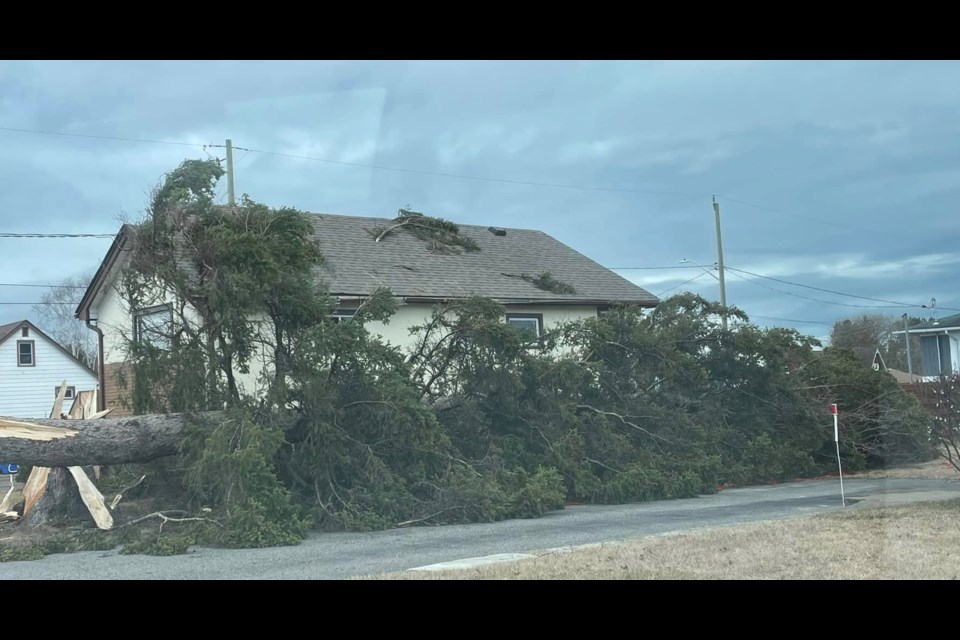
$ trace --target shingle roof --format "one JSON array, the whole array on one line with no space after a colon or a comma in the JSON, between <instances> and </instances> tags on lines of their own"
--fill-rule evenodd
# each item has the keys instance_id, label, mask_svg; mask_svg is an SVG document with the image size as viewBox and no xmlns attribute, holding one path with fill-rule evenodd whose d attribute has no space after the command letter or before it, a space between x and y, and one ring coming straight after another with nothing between
<instances>
[{"instance_id":1,"label":"shingle roof","mask_svg":"<svg viewBox=\"0 0 960 640\"><path fill-rule=\"evenodd\" d=\"M910 326L909 329L911 333L918 330L932 330L960 327L960 314L957 314Z\"/></svg>"},{"instance_id":2,"label":"shingle roof","mask_svg":"<svg viewBox=\"0 0 960 640\"><path fill-rule=\"evenodd\" d=\"M22 320L17 322L0 325L0 342L4 342L3 341L26 321Z\"/></svg>"},{"instance_id":3,"label":"shingle roof","mask_svg":"<svg viewBox=\"0 0 960 640\"><path fill-rule=\"evenodd\" d=\"M494 235L487 226L459 225L461 236L474 240L481 247L479 251L450 254L432 252L425 241L405 229L397 229L376 243L371 231L392 224L390 219L326 214L311 214L317 239L327 262L316 274L335 296L368 295L379 286L389 287L395 295L402 297L453 298L476 294L503 301L560 302L593 302L634 303L650 306L659 302L657 297L541 231L507 228L505 235ZM543 290L518 276L523 275L535 277L546 272L575 288L576 294L559 294Z\"/></svg>"}]
</instances>

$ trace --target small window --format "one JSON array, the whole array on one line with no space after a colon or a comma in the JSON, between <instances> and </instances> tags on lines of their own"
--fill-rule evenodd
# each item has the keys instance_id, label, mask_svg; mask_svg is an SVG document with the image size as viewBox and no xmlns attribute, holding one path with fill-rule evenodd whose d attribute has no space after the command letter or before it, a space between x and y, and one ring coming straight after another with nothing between
<instances>
[{"instance_id":1,"label":"small window","mask_svg":"<svg viewBox=\"0 0 960 640\"><path fill-rule=\"evenodd\" d=\"M330 316L332 322L336 323L349 321L352 320L356 312L355 310L339 309Z\"/></svg>"},{"instance_id":2,"label":"small window","mask_svg":"<svg viewBox=\"0 0 960 640\"><path fill-rule=\"evenodd\" d=\"M21 328L21 336L25 338L29 337L29 328L25 326Z\"/></svg>"},{"instance_id":3,"label":"small window","mask_svg":"<svg viewBox=\"0 0 960 640\"><path fill-rule=\"evenodd\" d=\"M168 350L171 346L173 323L173 314L170 305L162 305L136 311L134 322L134 340L141 345L148 345L163 350Z\"/></svg>"},{"instance_id":4,"label":"small window","mask_svg":"<svg viewBox=\"0 0 960 640\"><path fill-rule=\"evenodd\" d=\"M66 400L74 399L76 392L75 386L68 386L65 393L64 398ZM58 385L54 390L54 397L57 397L59 393L60 388Z\"/></svg>"},{"instance_id":5,"label":"small window","mask_svg":"<svg viewBox=\"0 0 960 640\"><path fill-rule=\"evenodd\" d=\"M597 315L600 319L610 314L611 310L610 306L597 306Z\"/></svg>"},{"instance_id":6,"label":"small window","mask_svg":"<svg viewBox=\"0 0 960 640\"><path fill-rule=\"evenodd\" d=\"M535 337L541 336L543 332L543 318L542 314L533 314L507 313L506 318L507 322L517 327L522 330L532 332Z\"/></svg>"},{"instance_id":7,"label":"small window","mask_svg":"<svg viewBox=\"0 0 960 640\"><path fill-rule=\"evenodd\" d=\"M17 341L17 365L23 367L35 366L35 343L32 339L27 341Z\"/></svg>"}]
</instances>

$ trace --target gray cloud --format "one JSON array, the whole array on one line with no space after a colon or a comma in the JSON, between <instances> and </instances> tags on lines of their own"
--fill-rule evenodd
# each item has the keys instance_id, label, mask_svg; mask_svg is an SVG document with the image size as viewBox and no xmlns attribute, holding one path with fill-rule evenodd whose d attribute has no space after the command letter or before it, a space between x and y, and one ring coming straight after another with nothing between
<instances>
[{"instance_id":1,"label":"gray cloud","mask_svg":"<svg viewBox=\"0 0 960 640\"><path fill-rule=\"evenodd\" d=\"M219 145L229 136L240 147L356 163L531 182L622 188L627 192L540 187L390 171L237 151L237 189L260 201L310 210L389 216L405 205L463 222L541 228L608 266L671 266L686 258L712 264L715 251L710 194L721 197L727 264L786 279L862 295L921 303L935 295L942 306L959 307L956 214L960 168L960 65L948 62L194 62L46 62L6 63L0 70L0 126ZM222 156L224 150L0 132L0 220L7 231L115 231L119 214L141 211L150 187L185 157ZM1 281L43 282L95 268L109 240L0 240ZM729 301L754 314L825 321L867 310L792 297L729 277ZM623 272L657 294L696 274L693 270ZM0 302L33 300L38 291L0 287ZM799 295L855 304L861 301L765 282ZM706 275L684 287L715 297L716 283ZM0 322L28 315L28 307L0 306ZM800 328L824 336L828 327L797 324Z\"/></svg>"}]
</instances>

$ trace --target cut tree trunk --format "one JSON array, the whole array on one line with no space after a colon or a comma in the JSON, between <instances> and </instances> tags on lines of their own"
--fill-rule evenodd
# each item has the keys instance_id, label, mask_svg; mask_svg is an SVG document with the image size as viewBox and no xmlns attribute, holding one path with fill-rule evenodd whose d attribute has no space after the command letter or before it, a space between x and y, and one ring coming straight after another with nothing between
<instances>
[{"instance_id":1,"label":"cut tree trunk","mask_svg":"<svg viewBox=\"0 0 960 640\"><path fill-rule=\"evenodd\" d=\"M113 419L105 418L90 420L12 419L0 418L0 459L25 466L64 467L131 463L148 461L167 456L174 455L178 452L188 418L184 413L163 415L147 415ZM219 424L220 412L207 412L192 417L199 424L214 426ZM64 469L67 479L70 474Z\"/></svg>"},{"instance_id":2,"label":"cut tree trunk","mask_svg":"<svg viewBox=\"0 0 960 640\"><path fill-rule=\"evenodd\" d=\"M72 521L81 521L90 520L91 516L82 499L76 482L67 468L51 468L47 481L46 490L22 521L26 525L30 526L49 525Z\"/></svg>"}]
</instances>

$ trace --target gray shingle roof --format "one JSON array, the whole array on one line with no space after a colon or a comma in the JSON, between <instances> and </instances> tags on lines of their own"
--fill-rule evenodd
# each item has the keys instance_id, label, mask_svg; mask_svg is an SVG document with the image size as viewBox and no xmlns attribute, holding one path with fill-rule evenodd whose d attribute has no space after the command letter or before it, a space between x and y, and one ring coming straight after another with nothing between
<instances>
[{"instance_id":1,"label":"gray shingle roof","mask_svg":"<svg viewBox=\"0 0 960 640\"><path fill-rule=\"evenodd\" d=\"M934 321L923 322L909 327L910 333L919 330L934 330L960 327L960 314L956 314L954 315L941 318Z\"/></svg>"},{"instance_id":2,"label":"gray shingle roof","mask_svg":"<svg viewBox=\"0 0 960 640\"><path fill-rule=\"evenodd\" d=\"M405 229L397 229L377 243L370 231L390 225L391 219L325 214L312 214L316 236L327 262L317 273L318 280L326 284L332 294L344 296L369 294L379 286L386 286L400 297L453 298L476 294L503 301L560 302L597 302L657 304L658 298L541 231L508 228L504 236L496 236L485 226L459 225L460 235L473 240L481 247L479 251L448 254L431 252L426 242ZM545 272L575 288L575 294L559 294L545 291L518 277L522 274L535 277Z\"/></svg>"}]
</instances>

